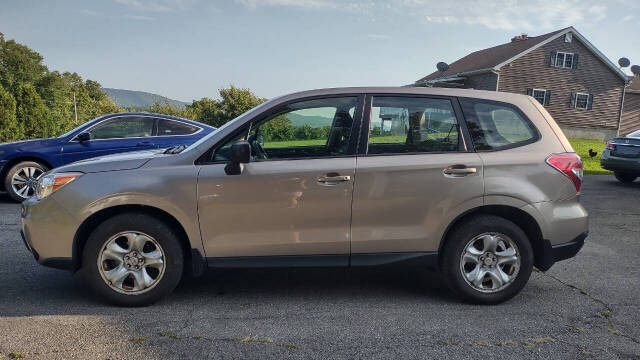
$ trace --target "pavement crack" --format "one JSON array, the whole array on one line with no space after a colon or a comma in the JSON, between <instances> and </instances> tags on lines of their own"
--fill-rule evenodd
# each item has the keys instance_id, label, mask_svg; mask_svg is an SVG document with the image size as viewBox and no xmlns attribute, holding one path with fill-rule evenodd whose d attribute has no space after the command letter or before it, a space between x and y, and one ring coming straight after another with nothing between
<instances>
[{"instance_id":1,"label":"pavement crack","mask_svg":"<svg viewBox=\"0 0 640 360\"><path fill-rule=\"evenodd\" d=\"M614 335L622 337L627 339L635 343L640 345L640 340L626 334L615 328L616 325L612 318L614 314L614 312L610 305L603 300L592 295L588 291L568 282L557 277L553 275L545 273L536 269L533 270L537 272L560 283L565 286L577 291L581 294L585 296L592 301L603 306L604 310L597 315L602 318L607 320L607 330Z\"/></svg>"}]
</instances>

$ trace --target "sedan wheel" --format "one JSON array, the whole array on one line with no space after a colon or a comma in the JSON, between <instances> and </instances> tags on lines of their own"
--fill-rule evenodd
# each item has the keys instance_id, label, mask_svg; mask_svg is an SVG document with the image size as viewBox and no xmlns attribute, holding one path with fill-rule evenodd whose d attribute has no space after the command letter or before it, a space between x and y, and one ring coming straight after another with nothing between
<instances>
[{"instance_id":1,"label":"sedan wheel","mask_svg":"<svg viewBox=\"0 0 640 360\"><path fill-rule=\"evenodd\" d=\"M34 195L36 190L38 180L48 169L40 164L35 162L27 161L29 162L22 162L17 164L8 171L5 180L5 188L10 197L16 201L21 202Z\"/></svg>"}]
</instances>

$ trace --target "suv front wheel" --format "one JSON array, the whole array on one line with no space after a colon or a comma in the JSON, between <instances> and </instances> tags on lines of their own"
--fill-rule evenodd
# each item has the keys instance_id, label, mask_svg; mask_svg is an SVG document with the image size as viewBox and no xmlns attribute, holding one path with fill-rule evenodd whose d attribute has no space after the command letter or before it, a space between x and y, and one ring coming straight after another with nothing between
<instances>
[{"instance_id":1,"label":"suv front wheel","mask_svg":"<svg viewBox=\"0 0 640 360\"><path fill-rule=\"evenodd\" d=\"M149 215L134 213L115 215L96 227L89 237L83 252L82 262L84 274L92 288L103 298L112 303L122 306L141 306L148 305L169 294L180 282L183 271L183 251L178 238L165 223Z\"/></svg>"},{"instance_id":2,"label":"suv front wheel","mask_svg":"<svg viewBox=\"0 0 640 360\"><path fill-rule=\"evenodd\" d=\"M445 244L441 261L441 268L448 286L458 295L467 301L480 304L495 304L508 300L514 296L524 287L530 276L533 266L533 252L530 242L522 229L512 222L503 218L491 215L478 215L464 221L455 227L448 236Z\"/></svg>"}]
</instances>

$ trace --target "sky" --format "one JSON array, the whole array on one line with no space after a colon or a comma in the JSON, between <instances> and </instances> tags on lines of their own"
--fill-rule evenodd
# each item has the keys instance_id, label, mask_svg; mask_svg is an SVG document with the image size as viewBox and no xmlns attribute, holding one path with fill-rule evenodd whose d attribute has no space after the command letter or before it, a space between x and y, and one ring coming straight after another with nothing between
<instances>
[{"instance_id":1,"label":"sky","mask_svg":"<svg viewBox=\"0 0 640 360\"><path fill-rule=\"evenodd\" d=\"M231 85L250 89L258 96L269 98L296 91L319 88L349 86L397 86L409 84L434 71L437 61L451 62L473 51L508 42L513 36L524 33L533 37L572 25L615 63L622 56L629 58L633 64L640 64L640 0L528 0L448 0L209 0L60 0L56 1L0 0L0 32L40 53L51 70L78 72L83 77L98 81L105 87L146 91L184 101L206 97L217 98L219 89Z\"/></svg>"}]
</instances>

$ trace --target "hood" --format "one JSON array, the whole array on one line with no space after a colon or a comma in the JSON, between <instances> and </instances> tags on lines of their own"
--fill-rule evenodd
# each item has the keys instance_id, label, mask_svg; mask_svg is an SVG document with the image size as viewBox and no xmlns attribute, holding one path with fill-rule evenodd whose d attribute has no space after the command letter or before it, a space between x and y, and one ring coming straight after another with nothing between
<instances>
[{"instance_id":1,"label":"hood","mask_svg":"<svg viewBox=\"0 0 640 360\"><path fill-rule=\"evenodd\" d=\"M74 171L86 173L106 172L110 171L127 170L136 169L141 167L154 157L161 156L170 156L162 154L164 150L150 150L116 154L93 158L72 163L55 169L55 173L64 172L70 172Z\"/></svg>"},{"instance_id":2,"label":"hood","mask_svg":"<svg viewBox=\"0 0 640 360\"><path fill-rule=\"evenodd\" d=\"M46 142L49 142L56 139L54 138L46 138L42 139L38 139L24 140L14 142L10 142L0 143L0 148L9 147L13 147L17 148L21 147L25 145L27 146L34 145L39 145Z\"/></svg>"}]
</instances>

